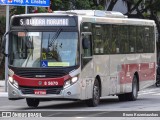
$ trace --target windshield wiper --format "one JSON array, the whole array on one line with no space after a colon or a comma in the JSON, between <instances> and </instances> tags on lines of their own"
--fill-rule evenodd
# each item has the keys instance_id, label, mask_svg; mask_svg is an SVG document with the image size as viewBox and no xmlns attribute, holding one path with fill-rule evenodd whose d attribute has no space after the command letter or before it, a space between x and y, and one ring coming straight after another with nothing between
<instances>
[{"instance_id":1,"label":"windshield wiper","mask_svg":"<svg viewBox=\"0 0 160 120\"><path fill-rule=\"evenodd\" d=\"M28 36L28 30L25 25L25 33L26 31L25 38L25 43L27 47L27 50L28 48L30 52L26 61L25 67L26 67L31 56L32 56L32 60L33 58L33 48L34 50L33 42L33 38L32 41L30 36Z\"/></svg>"},{"instance_id":2,"label":"windshield wiper","mask_svg":"<svg viewBox=\"0 0 160 120\"><path fill-rule=\"evenodd\" d=\"M49 44L48 42L48 48L51 47L53 46L51 45L53 45L55 41L58 37L62 30L62 28L59 28L56 32L54 36L53 36L51 40L52 41L48 40ZM50 40L50 37L49 38Z\"/></svg>"},{"instance_id":3,"label":"windshield wiper","mask_svg":"<svg viewBox=\"0 0 160 120\"><path fill-rule=\"evenodd\" d=\"M24 29L26 34L25 35L25 43L27 47L27 48L32 49L34 49L33 42L33 40L31 43L31 39L30 36L27 35L28 31L29 32L26 26L27 25L24 25Z\"/></svg>"}]
</instances>

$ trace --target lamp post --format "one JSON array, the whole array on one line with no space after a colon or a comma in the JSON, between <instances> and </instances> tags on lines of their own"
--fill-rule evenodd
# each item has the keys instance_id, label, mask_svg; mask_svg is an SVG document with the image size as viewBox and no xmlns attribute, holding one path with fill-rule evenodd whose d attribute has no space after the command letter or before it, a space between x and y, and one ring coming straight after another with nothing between
<instances>
[{"instance_id":1,"label":"lamp post","mask_svg":"<svg viewBox=\"0 0 160 120\"><path fill-rule=\"evenodd\" d=\"M8 57L5 57L5 92L7 92L7 88L8 74ZM9 5L7 5L6 8L6 32L10 31L9 30ZM6 39L6 48L8 47L8 43L9 37L7 34ZM9 49L5 49L5 53L8 54L8 50Z\"/></svg>"}]
</instances>

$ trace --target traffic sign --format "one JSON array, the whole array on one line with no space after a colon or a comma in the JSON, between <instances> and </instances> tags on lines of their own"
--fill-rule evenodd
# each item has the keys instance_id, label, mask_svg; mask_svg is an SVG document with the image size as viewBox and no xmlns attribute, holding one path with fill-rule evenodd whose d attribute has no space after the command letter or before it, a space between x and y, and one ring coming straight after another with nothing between
<instances>
[{"instance_id":1,"label":"traffic sign","mask_svg":"<svg viewBox=\"0 0 160 120\"><path fill-rule=\"evenodd\" d=\"M48 67L48 61L44 60L42 60L41 63L41 67Z\"/></svg>"},{"instance_id":2,"label":"traffic sign","mask_svg":"<svg viewBox=\"0 0 160 120\"><path fill-rule=\"evenodd\" d=\"M50 4L50 0L0 0L0 5L7 5L22 6L36 6L39 7L37 6L42 7L48 7Z\"/></svg>"}]
</instances>

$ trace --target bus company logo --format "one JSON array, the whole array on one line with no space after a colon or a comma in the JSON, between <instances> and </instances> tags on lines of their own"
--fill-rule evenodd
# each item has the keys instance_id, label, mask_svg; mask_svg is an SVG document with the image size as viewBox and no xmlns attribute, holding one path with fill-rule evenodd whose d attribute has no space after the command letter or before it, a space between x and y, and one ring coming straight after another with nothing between
<instances>
[{"instance_id":1,"label":"bus company logo","mask_svg":"<svg viewBox=\"0 0 160 120\"><path fill-rule=\"evenodd\" d=\"M42 85L42 81L40 81L39 80L38 85Z\"/></svg>"},{"instance_id":2,"label":"bus company logo","mask_svg":"<svg viewBox=\"0 0 160 120\"><path fill-rule=\"evenodd\" d=\"M45 78L47 76L45 75L35 75L36 78Z\"/></svg>"},{"instance_id":3,"label":"bus company logo","mask_svg":"<svg viewBox=\"0 0 160 120\"><path fill-rule=\"evenodd\" d=\"M12 117L11 112L2 112L2 117Z\"/></svg>"}]
</instances>

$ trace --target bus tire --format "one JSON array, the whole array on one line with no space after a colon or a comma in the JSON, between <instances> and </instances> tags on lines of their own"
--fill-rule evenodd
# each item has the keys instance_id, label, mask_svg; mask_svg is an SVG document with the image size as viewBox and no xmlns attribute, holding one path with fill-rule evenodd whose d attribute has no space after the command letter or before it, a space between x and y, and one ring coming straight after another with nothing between
<instances>
[{"instance_id":1,"label":"bus tire","mask_svg":"<svg viewBox=\"0 0 160 120\"><path fill-rule=\"evenodd\" d=\"M126 94L120 94L118 95L119 101L126 101Z\"/></svg>"},{"instance_id":2,"label":"bus tire","mask_svg":"<svg viewBox=\"0 0 160 120\"><path fill-rule=\"evenodd\" d=\"M34 108L38 107L39 103L39 99L31 98L26 98L27 105L30 107Z\"/></svg>"},{"instance_id":3,"label":"bus tire","mask_svg":"<svg viewBox=\"0 0 160 120\"><path fill-rule=\"evenodd\" d=\"M137 100L138 94L138 81L136 76L134 75L132 83L132 92L126 94L126 96L129 101L133 101Z\"/></svg>"},{"instance_id":4,"label":"bus tire","mask_svg":"<svg viewBox=\"0 0 160 120\"><path fill-rule=\"evenodd\" d=\"M95 79L93 88L92 97L91 99L86 100L86 102L87 106L91 107L95 107L99 105L100 99L100 85L98 84L100 84L97 79Z\"/></svg>"},{"instance_id":5,"label":"bus tire","mask_svg":"<svg viewBox=\"0 0 160 120\"><path fill-rule=\"evenodd\" d=\"M158 87L160 86L160 83L156 82L155 84L157 88Z\"/></svg>"}]
</instances>

